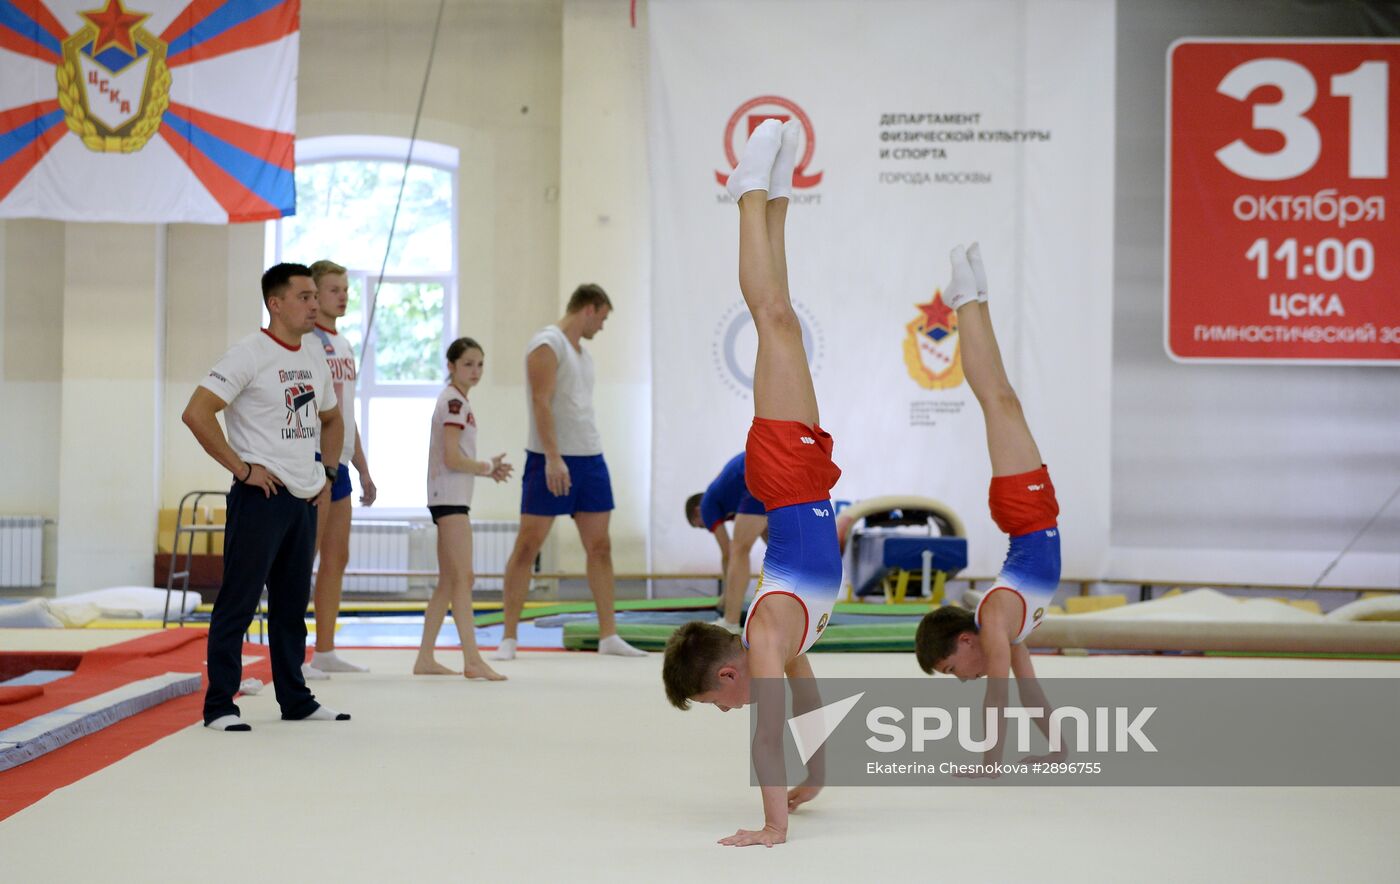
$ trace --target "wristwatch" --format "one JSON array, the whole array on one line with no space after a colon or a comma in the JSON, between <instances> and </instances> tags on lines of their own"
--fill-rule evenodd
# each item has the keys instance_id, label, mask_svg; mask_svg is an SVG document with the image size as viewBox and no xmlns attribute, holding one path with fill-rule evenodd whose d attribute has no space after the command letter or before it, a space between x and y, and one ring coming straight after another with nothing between
<instances>
[{"instance_id":1,"label":"wristwatch","mask_svg":"<svg viewBox=\"0 0 1400 884\"><path fill-rule=\"evenodd\" d=\"M333 482L338 478L338 466L333 467L333 466L323 464L323 468L328 481Z\"/></svg>"}]
</instances>

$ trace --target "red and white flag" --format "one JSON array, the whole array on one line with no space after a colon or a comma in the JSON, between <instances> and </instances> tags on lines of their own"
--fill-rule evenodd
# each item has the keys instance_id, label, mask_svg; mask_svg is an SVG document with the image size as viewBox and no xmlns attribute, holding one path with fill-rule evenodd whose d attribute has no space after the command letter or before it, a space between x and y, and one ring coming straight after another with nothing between
<instances>
[{"instance_id":1,"label":"red and white flag","mask_svg":"<svg viewBox=\"0 0 1400 884\"><path fill-rule=\"evenodd\" d=\"M0 216L79 221L232 223L272 219L295 212L294 132L300 0L0 0Z\"/></svg>"}]
</instances>

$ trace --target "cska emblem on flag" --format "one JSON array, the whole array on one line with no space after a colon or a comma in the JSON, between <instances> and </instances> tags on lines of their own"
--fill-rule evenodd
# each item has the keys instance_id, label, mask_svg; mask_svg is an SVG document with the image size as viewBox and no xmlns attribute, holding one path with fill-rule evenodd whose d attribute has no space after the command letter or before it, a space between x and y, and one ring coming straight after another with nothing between
<instances>
[{"instance_id":1,"label":"cska emblem on flag","mask_svg":"<svg viewBox=\"0 0 1400 884\"><path fill-rule=\"evenodd\" d=\"M166 44L139 26L150 14L127 11L120 0L109 0L105 9L80 12L87 24L62 43L63 61L57 68L58 95L68 128L91 150L101 152L131 152L141 150L160 127L162 117L170 103L171 74L165 63Z\"/></svg>"},{"instance_id":2,"label":"cska emblem on flag","mask_svg":"<svg viewBox=\"0 0 1400 884\"><path fill-rule=\"evenodd\" d=\"M276 219L295 212L295 124L300 0L0 0L0 131L0 218L42 218L71 221L238 223Z\"/></svg>"}]
</instances>

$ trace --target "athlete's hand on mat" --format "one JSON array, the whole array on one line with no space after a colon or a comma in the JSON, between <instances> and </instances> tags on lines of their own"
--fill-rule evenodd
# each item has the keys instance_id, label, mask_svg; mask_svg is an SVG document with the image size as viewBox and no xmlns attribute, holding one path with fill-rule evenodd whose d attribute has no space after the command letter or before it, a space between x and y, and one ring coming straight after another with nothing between
<instances>
[{"instance_id":1,"label":"athlete's hand on mat","mask_svg":"<svg viewBox=\"0 0 1400 884\"><path fill-rule=\"evenodd\" d=\"M571 479L568 467L562 457L548 457L545 466L547 488L555 496L563 496L569 493L571 485Z\"/></svg>"},{"instance_id":2,"label":"athlete's hand on mat","mask_svg":"<svg viewBox=\"0 0 1400 884\"><path fill-rule=\"evenodd\" d=\"M263 466L259 464L251 464L251 470L244 484L264 491L265 497L269 497L276 493L283 483Z\"/></svg>"},{"instance_id":3,"label":"athlete's hand on mat","mask_svg":"<svg viewBox=\"0 0 1400 884\"><path fill-rule=\"evenodd\" d=\"M490 476L495 482L500 483L505 482L510 476L514 467L503 459L507 456L503 453L492 458L490 462L490 470L486 475Z\"/></svg>"},{"instance_id":4,"label":"athlete's hand on mat","mask_svg":"<svg viewBox=\"0 0 1400 884\"><path fill-rule=\"evenodd\" d=\"M377 487L367 472L360 472L360 482L362 490L360 498L361 505L367 507L372 506L377 497Z\"/></svg>"},{"instance_id":5,"label":"athlete's hand on mat","mask_svg":"<svg viewBox=\"0 0 1400 884\"><path fill-rule=\"evenodd\" d=\"M788 796L788 811L794 811L803 804L812 800L820 793L822 786L818 785L804 785L790 789Z\"/></svg>"},{"instance_id":6,"label":"athlete's hand on mat","mask_svg":"<svg viewBox=\"0 0 1400 884\"><path fill-rule=\"evenodd\" d=\"M719 844L727 846L747 846L762 845L768 847L784 843L786 839L786 832L771 825L767 825L761 830L738 830L735 834L719 840Z\"/></svg>"}]
</instances>

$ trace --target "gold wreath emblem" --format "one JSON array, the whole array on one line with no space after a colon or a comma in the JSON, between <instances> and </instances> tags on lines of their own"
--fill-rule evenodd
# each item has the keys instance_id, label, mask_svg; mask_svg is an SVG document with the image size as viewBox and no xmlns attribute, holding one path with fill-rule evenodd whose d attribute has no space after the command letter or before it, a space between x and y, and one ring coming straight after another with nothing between
<instances>
[{"instance_id":1,"label":"gold wreath emblem","mask_svg":"<svg viewBox=\"0 0 1400 884\"><path fill-rule=\"evenodd\" d=\"M955 354L951 365L942 373L935 373L926 366L921 358L918 337L924 333L920 319L906 324L906 336L903 342L903 357L910 377L925 389L935 390L955 388L963 384L965 378L960 353L960 342L954 344ZM956 326L952 331L956 333Z\"/></svg>"},{"instance_id":2,"label":"gold wreath emblem","mask_svg":"<svg viewBox=\"0 0 1400 884\"><path fill-rule=\"evenodd\" d=\"M97 38L98 29L90 24L71 35L63 44L63 63L55 68L59 103L63 110L68 128L81 139L87 148L96 152L131 153L141 150L159 129L164 114L170 103L171 75L165 61L166 45L141 27L131 30L135 41L148 50L150 61L140 97L142 113L114 131L91 117L79 61L80 49Z\"/></svg>"}]
</instances>

